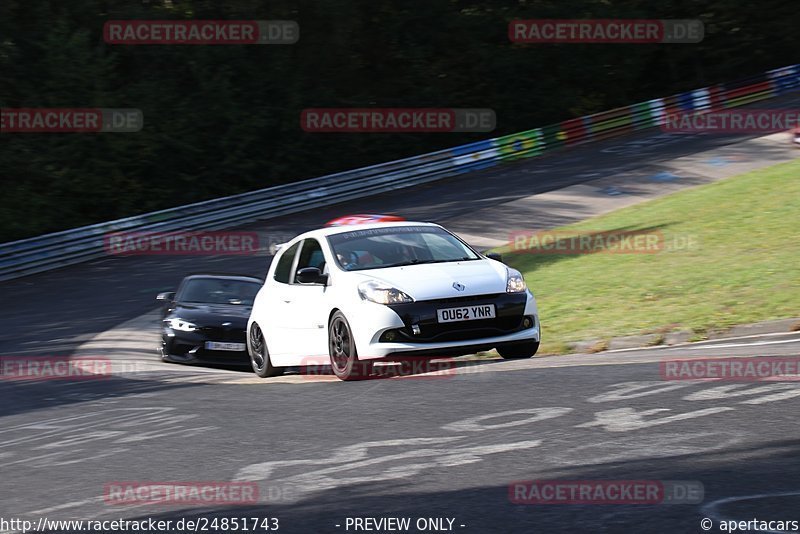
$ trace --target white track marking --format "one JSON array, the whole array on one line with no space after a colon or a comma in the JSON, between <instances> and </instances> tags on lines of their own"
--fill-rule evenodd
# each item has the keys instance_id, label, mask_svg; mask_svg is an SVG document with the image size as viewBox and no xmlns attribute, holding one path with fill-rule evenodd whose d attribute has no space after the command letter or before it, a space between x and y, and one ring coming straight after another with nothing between
<instances>
[{"instance_id":1,"label":"white track marking","mask_svg":"<svg viewBox=\"0 0 800 534\"><path fill-rule=\"evenodd\" d=\"M799 339L779 340L757 342L745 343L714 344L712 348L729 348L742 347L759 346L774 345L792 343L800 343L800 337ZM697 347L700 348L706 348L704 347ZM682 347L685 349L686 347Z\"/></svg>"},{"instance_id":2,"label":"white track marking","mask_svg":"<svg viewBox=\"0 0 800 534\"><path fill-rule=\"evenodd\" d=\"M633 382L626 382L610 385L609 388L615 388L614 390L596 395L587 399L588 402L595 403L611 402L615 401L632 399L676 390L695 385L694 383L686 382L643 381L637 381Z\"/></svg>"},{"instance_id":3,"label":"white track marking","mask_svg":"<svg viewBox=\"0 0 800 534\"><path fill-rule=\"evenodd\" d=\"M491 430L520 426L558 417L573 411L573 408L559 407L549 407L545 408L538 408L507 411L468 418L442 426L441 429L457 432L471 432ZM479 423L483 421L505 417L513 416L514 415L531 415L528 417L508 422L491 425L485 425Z\"/></svg>"},{"instance_id":4,"label":"white track marking","mask_svg":"<svg viewBox=\"0 0 800 534\"><path fill-rule=\"evenodd\" d=\"M486 455L510 452L537 447L541 444L541 440L526 440L517 442L486 445L450 445L452 441L461 440L463 436L454 437L418 438L361 443L336 449L332 457L304 460L274 461L251 465L239 470L234 481L264 481L285 491L287 486L292 488L288 492L294 501L307 494L356 484L403 479L416 475L427 469L451 467L481 462ZM276 469L301 465L320 465L324 468L285 477L272 477ZM369 457L371 449L396 446L404 448L402 452ZM423 443L447 446L422 448L409 446ZM413 463L407 463L411 460L429 459ZM386 465L400 460L400 465Z\"/></svg>"},{"instance_id":5,"label":"white track marking","mask_svg":"<svg viewBox=\"0 0 800 534\"><path fill-rule=\"evenodd\" d=\"M464 438L458 435L451 437L425 438L413 438L365 442L338 448L333 451L332 455L321 459L287 460L270 461L249 465L239 470L233 480L237 481L255 481L268 479L276 469L294 466L323 465L331 463L341 463L366 459L369 455L370 449L383 447L404 446L414 446L449 443Z\"/></svg>"},{"instance_id":6,"label":"white track marking","mask_svg":"<svg viewBox=\"0 0 800 534\"><path fill-rule=\"evenodd\" d=\"M584 428L601 427L610 432L624 432L643 429L679 421L697 418L733 410L729 407L715 407L684 413L680 413L664 417L645 419L645 417L659 413L672 411L670 409L662 408L646 410L638 412L633 408L622 408L609 410L596 413L594 421L577 425L576 428Z\"/></svg>"},{"instance_id":7,"label":"white track marking","mask_svg":"<svg viewBox=\"0 0 800 534\"><path fill-rule=\"evenodd\" d=\"M794 398L800 396L800 384L794 383L774 383L766 385L760 385L756 387L751 387L747 384L728 384L710 388L689 394L683 397L684 400L697 401L724 400L746 396L760 395L765 392L767 395L742 401L743 404L760 404Z\"/></svg>"},{"instance_id":8,"label":"white track marking","mask_svg":"<svg viewBox=\"0 0 800 534\"><path fill-rule=\"evenodd\" d=\"M698 433L660 433L656 434L646 433L618 437L612 440L596 441L583 445L572 447L565 443L565 447L551 448L543 461L561 466L575 467L575 458L587 459L581 463L581 466L600 465L617 462L625 462L706 453L713 451L720 451L743 442L743 433L696 432Z\"/></svg>"}]
</instances>

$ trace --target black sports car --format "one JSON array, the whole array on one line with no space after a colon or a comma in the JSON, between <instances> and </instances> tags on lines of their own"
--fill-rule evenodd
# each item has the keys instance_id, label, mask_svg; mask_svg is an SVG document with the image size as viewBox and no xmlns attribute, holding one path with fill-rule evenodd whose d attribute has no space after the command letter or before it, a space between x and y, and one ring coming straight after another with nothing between
<instances>
[{"instance_id":1,"label":"black sports car","mask_svg":"<svg viewBox=\"0 0 800 534\"><path fill-rule=\"evenodd\" d=\"M246 348L246 326L256 294L263 284L263 280L246 276L203 274L198 274L185 277L175 293L159 293L157 300L163 302L162 319L162 342L159 350L162 360L179 363L230 365L249 365L249 357Z\"/></svg>"}]
</instances>

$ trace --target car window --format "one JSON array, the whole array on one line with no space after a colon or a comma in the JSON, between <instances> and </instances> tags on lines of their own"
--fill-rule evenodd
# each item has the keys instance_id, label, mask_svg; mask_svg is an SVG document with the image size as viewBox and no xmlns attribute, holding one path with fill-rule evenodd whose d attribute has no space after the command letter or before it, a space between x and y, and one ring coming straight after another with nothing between
<instances>
[{"instance_id":1,"label":"car window","mask_svg":"<svg viewBox=\"0 0 800 534\"><path fill-rule=\"evenodd\" d=\"M252 305L261 285L255 282L222 278L193 278L186 281L176 299L179 302L185 302L209 304L219 304Z\"/></svg>"},{"instance_id":2,"label":"car window","mask_svg":"<svg viewBox=\"0 0 800 534\"><path fill-rule=\"evenodd\" d=\"M290 281L290 275L294 258L301 242L298 242L293 245L282 253L278 259L278 263L274 272L273 279L279 282L288 284Z\"/></svg>"},{"instance_id":3,"label":"car window","mask_svg":"<svg viewBox=\"0 0 800 534\"><path fill-rule=\"evenodd\" d=\"M428 233L430 234L422 234L422 237L426 243L432 257L441 258L460 257L465 254L463 244L447 238L443 235ZM450 237L449 234L444 234Z\"/></svg>"},{"instance_id":4,"label":"car window","mask_svg":"<svg viewBox=\"0 0 800 534\"><path fill-rule=\"evenodd\" d=\"M305 239L303 243L296 268L295 272L296 272L303 268L312 267L318 268L322 272L325 268L325 260L320 243L315 239Z\"/></svg>"},{"instance_id":5,"label":"car window","mask_svg":"<svg viewBox=\"0 0 800 534\"><path fill-rule=\"evenodd\" d=\"M480 259L478 255L469 247L451 234L438 227L418 226L396 227L362 230L332 235L328 237L339 266L346 270L362 270L419 263L461 261Z\"/></svg>"}]
</instances>

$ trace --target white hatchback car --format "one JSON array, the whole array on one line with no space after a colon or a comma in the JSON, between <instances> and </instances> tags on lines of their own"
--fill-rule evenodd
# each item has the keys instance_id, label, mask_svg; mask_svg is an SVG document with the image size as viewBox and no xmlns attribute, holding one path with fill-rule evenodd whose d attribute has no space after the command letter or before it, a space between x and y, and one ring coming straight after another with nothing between
<instances>
[{"instance_id":1,"label":"white hatchback car","mask_svg":"<svg viewBox=\"0 0 800 534\"><path fill-rule=\"evenodd\" d=\"M324 228L304 233L282 246L271 264L265 283L257 295L248 324L247 346L253 369L261 377L280 375L286 366L302 366L324 361L342 381L368 378L375 360L402 360L411 357L431 358L462 355L495 348L503 358L529 358L537 352L540 336L537 304L520 273L497 260L478 253L456 236L435 223L391 222Z\"/></svg>"}]
</instances>

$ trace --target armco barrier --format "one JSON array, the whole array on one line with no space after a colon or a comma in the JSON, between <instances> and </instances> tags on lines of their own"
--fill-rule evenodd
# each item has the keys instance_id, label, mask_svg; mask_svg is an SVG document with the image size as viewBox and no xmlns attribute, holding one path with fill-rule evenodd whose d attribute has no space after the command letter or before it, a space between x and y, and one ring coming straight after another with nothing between
<instances>
[{"instance_id":1,"label":"armco barrier","mask_svg":"<svg viewBox=\"0 0 800 534\"><path fill-rule=\"evenodd\" d=\"M22 240L0 245L0 280L6 280L81 262L104 255L103 239L105 234L119 231L153 232L215 230L334 204L433 181L507 162L538 156L562 147L573 146L615 137L634 131L658 126L665 114L681 111L717 111L779 96L800 89L800 63L766 72L758 76L657 99L530 130L418 156L279 186Z\"/></svg>"}]
</instances>

